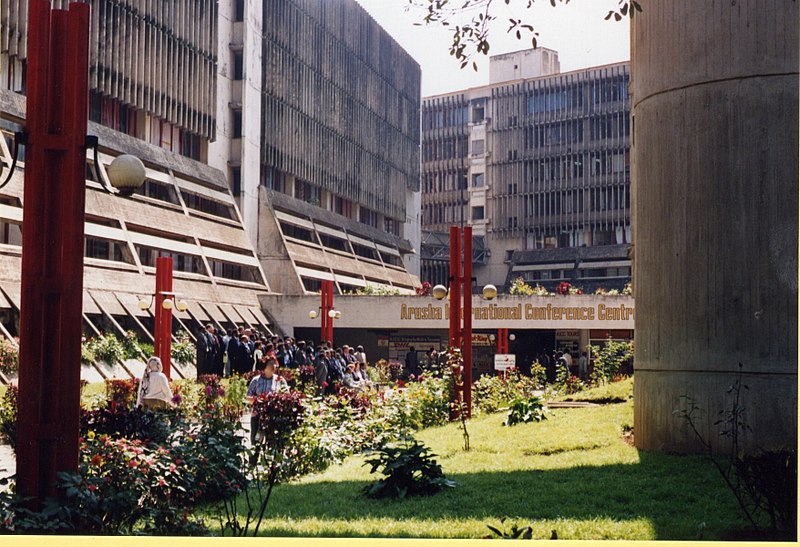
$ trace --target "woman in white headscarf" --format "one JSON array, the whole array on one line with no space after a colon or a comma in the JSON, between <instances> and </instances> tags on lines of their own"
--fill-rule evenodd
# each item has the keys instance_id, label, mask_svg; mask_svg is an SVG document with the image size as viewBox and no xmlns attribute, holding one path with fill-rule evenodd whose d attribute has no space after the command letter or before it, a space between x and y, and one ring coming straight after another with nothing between
<instances>
[{"instance_id":1,"label":"woman in white headscarf","mask_svg":"<svg viewBox=\"0 0 800 547\"><path fill-rule=\"evenodd\" d=\"M167 408L171 404L173 395L166 375L162 373L163 367L160 358L153 356L148 361L139 387L136 407L142 406L148 410Z\"/></svg>"}]
</instances>

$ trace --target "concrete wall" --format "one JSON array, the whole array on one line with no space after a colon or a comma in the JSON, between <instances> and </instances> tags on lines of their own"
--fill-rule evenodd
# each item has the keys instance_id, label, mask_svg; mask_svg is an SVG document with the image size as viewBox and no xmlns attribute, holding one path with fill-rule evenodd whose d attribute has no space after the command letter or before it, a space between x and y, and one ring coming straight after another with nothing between
<instances>
[{"instance_id":1,"label":"concrete wall","mask_svg":"<svg viewBox=\"0 0 800 547\"><path fill-rule=\"evenodd\" d=\"M793 1L701 2L694 0L648 2L632 23L632 57L634 205L636 329L635 438L639 449L698 451L698 443L672 411L680 408L683 394L695 398L702 411L699 424L706 439L720 442L715 422L719 411L731 407L725 390L735 381L740 362L749 390L744 392L745 420L751 429L744 440L748 447L796 446L797 440L798 56L798 3Z\"/></svg>"},{"instance_id":2,"label":"concrete wall","mask_svg":"<svg viewBox=\"0 0 800 547\"><path fill-rule=\"evenodd\" d=\"M560 65L557 51L545 48L535 48L492 56L490 60L490 84L527 78L531 78L560 73Z\"/></svg>"}]
</instances>

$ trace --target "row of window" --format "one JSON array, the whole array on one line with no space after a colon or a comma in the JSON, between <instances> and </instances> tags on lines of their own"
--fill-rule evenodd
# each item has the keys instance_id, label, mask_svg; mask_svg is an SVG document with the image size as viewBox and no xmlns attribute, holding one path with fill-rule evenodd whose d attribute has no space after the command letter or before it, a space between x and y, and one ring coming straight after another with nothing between
<instances>
[{"instance_id":1,"label":"row of window","mask_svg":"<svg viewBox=\"0 0 800 547\"><path fill-rule=\"evenodd\" d=\"M303 241L316 245L321 245L329 249L354 255L378 262L381 261L385 264L401 267L403 266L401 258L397 255L380 251L373 247L370 247L337 237L333 235L322 232L315 233L312 230L287 222L280 221L280 226L284 236Z\"/></svg>"},{"instance_id":2,"label":"row of window","mask_svg":"<svg viewBox=\"0 0 800 547\"><path fill-rule=\"evenodd\" d=\"M203 262L199 256L179 253L137 244L133 245L143 266L155 267L157 257L171 257L173 261L173 269L177 271L198 274L207 275ZM136 264L126 243L119 241L90 236L85 236L84 257L134 265ZM232 263L209 258L208 263L212 276L232 280L263 284L258 267Z\"/></svg>"},{"instance_id":3,"label":"row of window","mask_svg":"<svg viewBox=\"0 0 800 547\"><path fill-rule=\"evenodd\" d=\"M578 83L562 87L547 88L539 89L530 92L524 97L526 114L560 111L570 109L582 109L586 106L584 102L584 92L588 87L588 95L592 104L596 104L627 100L627 94L628 76L598 80L587 83Z\"/></svg>"},{"instance_id":4,"label":"row of window","mask_svg":"<svg viewBox=\"0 0 800 547\"><path fill-rule=\"evenodd\" d=\"M187 208L229 220L236 220L235 210L231 204L217 201L185 189L181 189L181 195ZM180 206L180 202L174 185L168 184L148 178L141 187L136 190L135 194L144 196L175 205Z\"/></svg>"},{"instance_id":5,"label":"row of window","mask_svg":"<svg viewBox=\"0 0 800 547\"><path fill-rule=\"evenodd\" d=\"M422 129L427 130L464 125L468 124L468 118L469 107L458 105L434 106L425 105L422 116Z\"/></svg>"},{"instance_id":6,"label":"row of window","mask_svg":"<svg viewBox=\"0 0 800 547\"><path fill-rule=\"evenodd\" d=\"M611 268L581 268L577 270L567 270L561 269L529 271L524 273L523 278L528 282L568 279L617 278L615 277L628 278L631 276L631 267L613 267Z\"/></svg>"}]
</instances>

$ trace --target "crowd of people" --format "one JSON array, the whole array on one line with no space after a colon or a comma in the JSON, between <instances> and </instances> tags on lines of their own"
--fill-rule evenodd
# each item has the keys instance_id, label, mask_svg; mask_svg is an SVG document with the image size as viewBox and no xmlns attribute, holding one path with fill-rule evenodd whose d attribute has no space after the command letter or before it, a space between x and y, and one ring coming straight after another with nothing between
<instances>
[{"instance_id":1,"label":"crowd of people","mask_svg":"<svg viewBox=\"0 0 800 547\"><path fill-rule=\"evenodd\" d=\"M271 377L275 370L313 366L319 394L333 393L336 385L358 390L366 389L371 386L367 371L368 367L367 357L362 346L352 347L345 345L335 348L326 341L316 345L311 341L297 340L290 336L267 335L244 327L221 333L210 323L197 338L197 377L210 374L226 377L236 374L243 375L256 370L261 377L268 373ZM251 383L250 387L255 391L253 397L273 390L272 385L264 391L252 386L266 386L265 382Z\"/></svg>"}]
</instances>

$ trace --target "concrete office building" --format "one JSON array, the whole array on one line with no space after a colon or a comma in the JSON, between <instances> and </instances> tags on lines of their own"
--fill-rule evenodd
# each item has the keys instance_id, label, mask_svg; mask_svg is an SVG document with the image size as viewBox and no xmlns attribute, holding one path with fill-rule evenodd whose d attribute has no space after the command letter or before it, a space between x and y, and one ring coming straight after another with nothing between
<instances>
[{"instance_id":1,"label":"concrete office building","mask_svg":"<svg viewBox=\"0 0 800 547\"><path fill-rule=\"evenodd\" d=\"M184 313L174 307L174 326L195 333L202 323L211 322L222 328L248 325L267 331L272 328L257 299L270 290L223 173L203 163L216 123L214 93L216 78L216 2L209 0L184 2L106 1L93 1L90 31L90 134L100 137L99 165L89 151L87 163L83 316L85 333L138 331L141 337L152 339L153 310L140 310L138 301L149 300L154 290L155 257L173 257L175 290L189 305ZM27 44L27 1L5 1L0 44L0 116L0 157L6 173L12 162L15 132L24 130ZM21 234L25 148L21 146L16 173L0 192L0 331L9 339L19 333ZM110 162L123 152L138 156L146 165L146 179L143 187L128 199L112 195L103 188ZM87 379L129 375L138 371L85 365L83 375ZM193 370L174 366L177 376L193 375Z\"/></svg>"},{"instance_id":2,"label":"concrete office building","mask_svg":"<svg viewBox=\"0 0 800 547\"><path fill-rule=\"evenodd\" d=\"M237 0L220 4L218 110L220 114L216 141L209 146L209 164L227 172L231 189L271 286L280 293L303 294L319 290L321 280L333 280L340 293L372 285L411 293L418 284L418 273L419 225L419 137L420 67L354 0Z\"/></svg>"},{"instance_id":3,"label":"concrete office building","mask_svg":"<svg viewBox=\"0 0 800 547\"><path fill-rule=\"evenodd\" d=\"M280 330L257 298L277 290L302 294L316 289L319 279L335 279L340 292L373 283L412 293L418 279L409 273L403 261L416 247L414 201L419 199L418 156L419 68L353 0L335 2L175 0L93 0L90 33L90 133L100 137L99 165L87 152L84 300L84 328L87 333L138 331L142 337L152 337L152 311L138 309L138 301L153 294L156 256L172 256L174 263L174 287L189 304L188 312L175 311L175 327L193 331L209 321L223 328L243 326ZM0 159L6 169L11 165L15 132L24 130L27 44L27 3L23 0L4 1L0 34ZM0 334L10 339L18 333L24 150L21 146L17 171L0 193ZM113 197L103 189L108 164L119 154L132 153L144 161L148 175L143 187L130 198ZM126 371L84 370L89 379Z\"/></svg>"},{"instance_id":4,"label":"concrete office building","mask_svg":"<svg viewBox=\"0 0 800 547\"><path fill-rule=\"evenodd\" d=\"M446 232L451 225L473 226L475 275L479 286L489 282L502 287L518 276L551 289L564 280L591 291L599 287L620 289L631 279L630 244L630 103L628 95L629 62L561 73L557 52L542 47L490 57L490 85L426 98L423 102L422 187L423 261L421 278L435 284L446 282L448 247Z\"/></svg>"}]
</instances>

